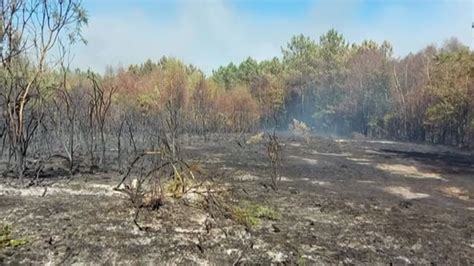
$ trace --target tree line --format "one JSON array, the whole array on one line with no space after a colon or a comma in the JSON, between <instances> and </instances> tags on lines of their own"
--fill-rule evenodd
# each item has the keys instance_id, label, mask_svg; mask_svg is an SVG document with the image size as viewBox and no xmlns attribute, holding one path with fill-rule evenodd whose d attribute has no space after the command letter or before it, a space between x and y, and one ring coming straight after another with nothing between
<instances>
[{"instance_id":1,"label":"tree line","mask_svg":"<svg viewBox=\"0 0 474 266\"><path fill-rule=\"evenodd\" d=\"M283 47L281 56L258 62L250 57L238 64L230 63L215 70L208 77L194 66L185 64L177 59L163 57L157 62L148 61L140 65L131 65L127 69L119 68L109 72L120 88L120 94L137 101L128 104L145 107L149 110L158 109L174 94L179 94L187 130L195 132L234 132L249 131L264 127L278 127L284 130L292 119L300 120L311 126L316 132L346 135L356 132L368 137L415 141L464 146L472 145L474 140L473 87L472 79L474 55L469 48L454 38L446 41L440 48L430 45L418 52L401 58L394 56L392 45L385 40L382 44L369 40L356 44L348 44L343 35L334 30L330 30L316 41L305 35L296 35ZM174 81L181 85L175 87Z\"/></svg>"},{"instance_id":2,"label":"tree line","mask_svg":"<svg viewBox=\"0 0 474 266\"><path fill-rule=\"evenodd\" d=\"M206 138L215 133L243 133L269 128L286 129L290 121L297 119L312 127L316 133L347 135L357 132L368 137L430 142L468 147L474 146L474 90L472 82L474 55L467 47L455 39L447 40L441 47L429 46L418 52L401 58L394 56L391 44L387 42L379 43L369 40L351 45L337 30L330 30L317 41L305 35L295 35L283 48L279 57L261 61L248 58L238 64L230 63L217 69L209 76L196 67L174 58L163 57L157 61L148 60L142 64L125 67L109 67L103 75L87 70L70 70L72 44L82 41L81 29L87 22L87 14L78 0L48 1L0 1L1 79L0 103L2 115L0 132L2 141L1 156L7 159L7 170L21 176L38 174L40 169L35 165L54 157L64 159L71 175L86 161L91 169L106 169L111 161L117 162L119 171L127 159L145 150L153 150L166 142L173 154L178 154L178 137L184 133L200 135Z\"/></svg>"}]
</instances>

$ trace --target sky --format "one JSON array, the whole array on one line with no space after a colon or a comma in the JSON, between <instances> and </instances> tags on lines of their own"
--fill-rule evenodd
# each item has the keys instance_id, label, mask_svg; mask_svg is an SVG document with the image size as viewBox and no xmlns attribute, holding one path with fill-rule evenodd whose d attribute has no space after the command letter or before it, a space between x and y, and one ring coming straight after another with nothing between
<instances>
[{"instance_id":1,"label":"sky","mask_svg":"<svg viewBox=\"0 0 474 266\"><path fill-rule=\"evenodd\" d=\"M304 34L318 41L320 35L333 28L342 33L350 43L370 39L380 42L387 40L393 44L395 56L403 56L411 52L415 52L430 44L442 45L443 41L453 36L473 48L474 35L471 27L474 16L473 0L331 0L144 0L83 0L83 4L89 15L89 24L83 31L83 35L87 41L87 45L76 45L73 49L74 57L73 66L103 72L107 66L126 66L143 62L149 59L156 61L163 56L173 56L202 69L207 73L230 62L238 63L249 56L258 60L269 59L276 56L281 56L281 50L294 34Z\"/></svg>"}]
</instances>

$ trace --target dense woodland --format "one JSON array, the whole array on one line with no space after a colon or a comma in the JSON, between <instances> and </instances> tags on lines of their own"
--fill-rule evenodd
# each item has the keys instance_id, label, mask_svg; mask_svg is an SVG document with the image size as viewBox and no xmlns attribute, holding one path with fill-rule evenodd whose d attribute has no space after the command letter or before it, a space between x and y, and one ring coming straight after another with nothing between
<instances>
[{"instance_id":1,"label":"dense woodland","mask_svg":"<svg viewBox=\"0 0 474 266\"><path fill-rule=\"evenodd\" d=\"M466 146L473 141L473 113L474 99L472 78L474 54L467 47L454 39L448 40L439 48L429 46L416 53L399 59L393 55L391 43L385 42L379 44L370 40L357 44L350 44L335 30L330 30L316 41L304 35L294 36L282 49L282 56L259 62L249 57L238 65L233 63L220 67L208 76L194 66L185 64L177 59L164 57L156 62L150 60L140 65L132 65L127 68L112 68L100 79L107 90L116 90L113 100L112 108L125 112L139 112L143 115L159 114L168 102L177 106L182 117L183 131L204 134L212 132L246 132L275 127L285 130L292 119L300 120L311 126L316 133L327 133L346 136L356 132L375 138L385 138ZM75 72L69 86L79 94L92 85L87 80L87 73Z\"/></svg>"},{"instance_id":2,"label":"dense woodland","mask_svg":"<svg viewBox=\"0 0 474 266\"><path fill-rule=\"evenodd\" d=\"M83 42L80 29L87 23L87 16L79 1L65 1L2 1L0 90L2 155L9 162L16 162L15 169L23 176L31 158L39 159L57 155L66 158L72 172L78 154L89 159L92 165L106 166L107 156L113 151L112 159L118 159L120 169L127 154L136 154L141 150L153 150L165 136L175 141L183 133L202 135L206 138L213 133L244 133L276 128L284 131L293 119L301 120L313 128L315 133L347 136L357 133L370 137L454 145L465 147L474 147L474 85L472 79L474 68L474 53L465 45L452 38L439 47L431 45L422 50L403 57L395 56L390 42L379 43L369 40L352 44L333 28L320 37L296 35L282 46L282 54L269 60L259 61L249 58L237 64L231 63L220 67L209 75L192 65L167 57L125 67L111 66L102 75L89 70L71 69L70 45Z\"/></svg>"}]
</instances>

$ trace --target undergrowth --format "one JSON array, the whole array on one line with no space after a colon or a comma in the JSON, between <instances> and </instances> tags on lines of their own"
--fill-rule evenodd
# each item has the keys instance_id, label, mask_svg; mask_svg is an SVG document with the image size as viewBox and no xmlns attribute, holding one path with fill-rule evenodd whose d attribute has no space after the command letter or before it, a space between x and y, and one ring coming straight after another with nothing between
<instances>
[{"instance_id":1,"label":"undergrowth","mask_svg":"<svg viewBox=\"0 0 474 266\"><path fill-rule=\"evenodd\" d=\"M14 248L22 246L28 243L29 242L25 239L16 239L11 236L12 234L12 227L9 225L0 225L0 249L8 247L10 247Z\"/></svg>"},{"instance_id":2,"label":"undergrowth","mask_svg":"<svg viewBox=\"0 0 474 266\"><path fill-rule=\"evenodd\" d=\"M275 221L280 219L281 217L280 213L276 210L268 206L261 205L253 203L246 202L238 206L234 207L232 210L232 214L233 218L236 222L246 226L250 228L256 226L260 224L262 219L271 220Z\"/></svg>"}]
</instances>

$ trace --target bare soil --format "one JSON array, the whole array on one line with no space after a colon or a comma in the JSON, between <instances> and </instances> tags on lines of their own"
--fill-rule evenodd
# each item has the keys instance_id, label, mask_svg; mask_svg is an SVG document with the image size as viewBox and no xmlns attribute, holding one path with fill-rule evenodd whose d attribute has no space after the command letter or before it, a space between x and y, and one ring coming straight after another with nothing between
<instances>
[{"instance_id":1,"label":"bare soil","mask_svg":"<svg viewBox=\"0 0 474 266\"><path fill-rule=\"evenodd\" d=\"M269 189L270 177L264 150L260 144L249 144L234 135L208 141L190 138L183 143L185 157L202 164L209 173L219 173L225 183L233 187L235 204L248 201L275 209L281 216L275 220L262 219L260 223L251 227L238 224L231 218L215 220L205 210L178 200L168 201L157 211L144 210L138 220L148 229L141 231L132 223L133 210L124 194L112 190L122 176L114 171L92 174L77 174L71 178L54 176L41 180L40 186L19 189L14 179L0 178L0 223L12 225L14 237L28 240L24 246L0 248L0 264L102 264L106 263L141 264L266 264L277 263L300 264L415 264L472 265L474 260L474 154L449 147L385 141L347 140L312 137L309 142L291 137L283 137L284 153L282 178L278 193Z\"/></svg>"}]
</instances>

